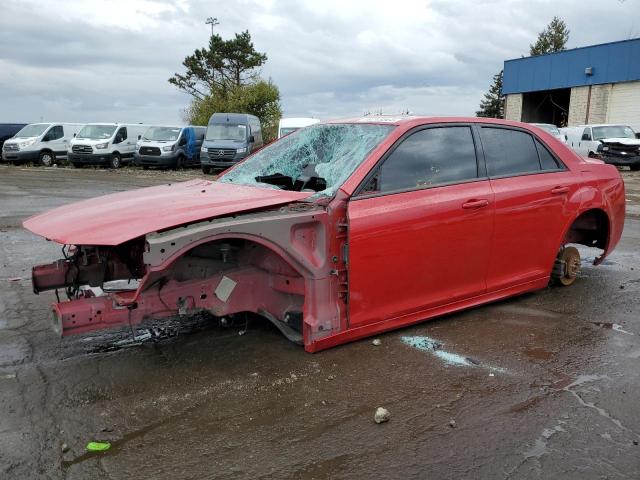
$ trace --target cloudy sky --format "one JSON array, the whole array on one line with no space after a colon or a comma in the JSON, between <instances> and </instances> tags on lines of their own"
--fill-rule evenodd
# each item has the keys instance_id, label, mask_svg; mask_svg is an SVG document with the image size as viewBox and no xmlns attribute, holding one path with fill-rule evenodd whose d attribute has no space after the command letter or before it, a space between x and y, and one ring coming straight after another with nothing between
<instances>
[{"instance_id":1,"label":"cloudy sky","mask_svg":"<svg viewBox=\"0 0 640 480\"><path fill-rule=\"evenodd\" d=\"M504 60L527 54L529 45L555 14L566 20L571 32L568 48L640 36L640 0L601 0L592 3L581 0L477 1L455 0L222 0L0 0L0 122L65 121L73 122L104 121L159 123L179 123L189 98L166 81L174 72L181 72L181 61L196 48L207 45L210 27L204 23L207 16L217 17L221 24L215 28L225 38L248 28L258 50L269 55L261 76L270 77L279 86L285 116L314 116L322 119L361 114L366 111L400 112L407 109L416 114L473 115L484 92Z\"/></svg>"}]
</instances>

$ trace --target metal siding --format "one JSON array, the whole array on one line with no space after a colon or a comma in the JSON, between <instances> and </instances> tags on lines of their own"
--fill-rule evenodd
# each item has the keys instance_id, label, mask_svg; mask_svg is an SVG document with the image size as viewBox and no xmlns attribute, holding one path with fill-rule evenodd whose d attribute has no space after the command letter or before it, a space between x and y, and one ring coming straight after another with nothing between
<instances>
[{"instance_id":1,"label":"metal siding","mask_svg":"<svg viewBox=\"0 0 640 480\"><path fill-rule=\"evenodd\" d=\"M631 126L636 132L640 132L640 109L636 106L640 105L640 82L631 82L616 84L612 88L607 119L607 123L619 123Z\"/></svg>"},{"instance_id":2,"label":"metal siding","mask_svg":"<svg viewBox=\"0 0 640 480\"><path fill-rule=\"evenodd\" d=\"M640 80L640 38L586 47L545 55L508 60L504 64L503 94L507 94L575 87L576 86L612 83ZM593 75L589 76L585 75L584 71L586 67L593 67Z\"/></svg>"}]
</instances>

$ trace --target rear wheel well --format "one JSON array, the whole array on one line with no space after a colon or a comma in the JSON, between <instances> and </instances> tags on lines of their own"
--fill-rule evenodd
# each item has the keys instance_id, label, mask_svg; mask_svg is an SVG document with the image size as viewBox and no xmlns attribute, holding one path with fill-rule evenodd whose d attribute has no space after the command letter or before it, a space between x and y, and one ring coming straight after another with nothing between
<instances>
[{"instance_id":1,"label":"rear wheel well","mask_svg":"<svg viewBox=\"0 0 640 480\"><path fill-rule=\"evenodd\" d=\"M607 214L602 209L590 209L579 215L573 222L566 234L564 240L564 244L569 243L580 244L605 250L608 243L610 227L610 222Z\"/></svg>"}]
</instances>

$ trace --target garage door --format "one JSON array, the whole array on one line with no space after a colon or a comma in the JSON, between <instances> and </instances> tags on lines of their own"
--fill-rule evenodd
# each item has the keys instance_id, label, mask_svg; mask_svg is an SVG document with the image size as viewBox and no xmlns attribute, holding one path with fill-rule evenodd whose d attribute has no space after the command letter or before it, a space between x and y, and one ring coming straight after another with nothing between
<instances>
[{"instance_id":1,"label":"garage door","mask_svg":"<svg viewBox=\"0 0 640 480\"><path fill-rule=\"evenodd\" d=\"M609 112L607 123L619 123L631 126L636 132L640 132L640 81L628 82L613 85L610 100L608 112Z\"/></svg>"}]
</instances>

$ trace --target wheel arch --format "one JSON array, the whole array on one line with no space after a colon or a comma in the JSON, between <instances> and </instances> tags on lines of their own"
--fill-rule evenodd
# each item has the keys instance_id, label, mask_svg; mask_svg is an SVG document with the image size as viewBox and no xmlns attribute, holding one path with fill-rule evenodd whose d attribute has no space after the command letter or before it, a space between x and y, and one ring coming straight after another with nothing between
<instances>
[{"instance_id":1,"label":"wheel arch","mask_svg":"<svg viewBox=\"0 0 640 480\"><path fill-rule=\"evenodd\" d=\"M596 265L602 262L607 254L609 249L611 233L611 220L605 209L601 207L592 207L583 210L567 225L562 238L562 244L573 243L599 248L603 250L603 254L598 257L594 260L594 264Z\"/></svg>"}]
</instances>

